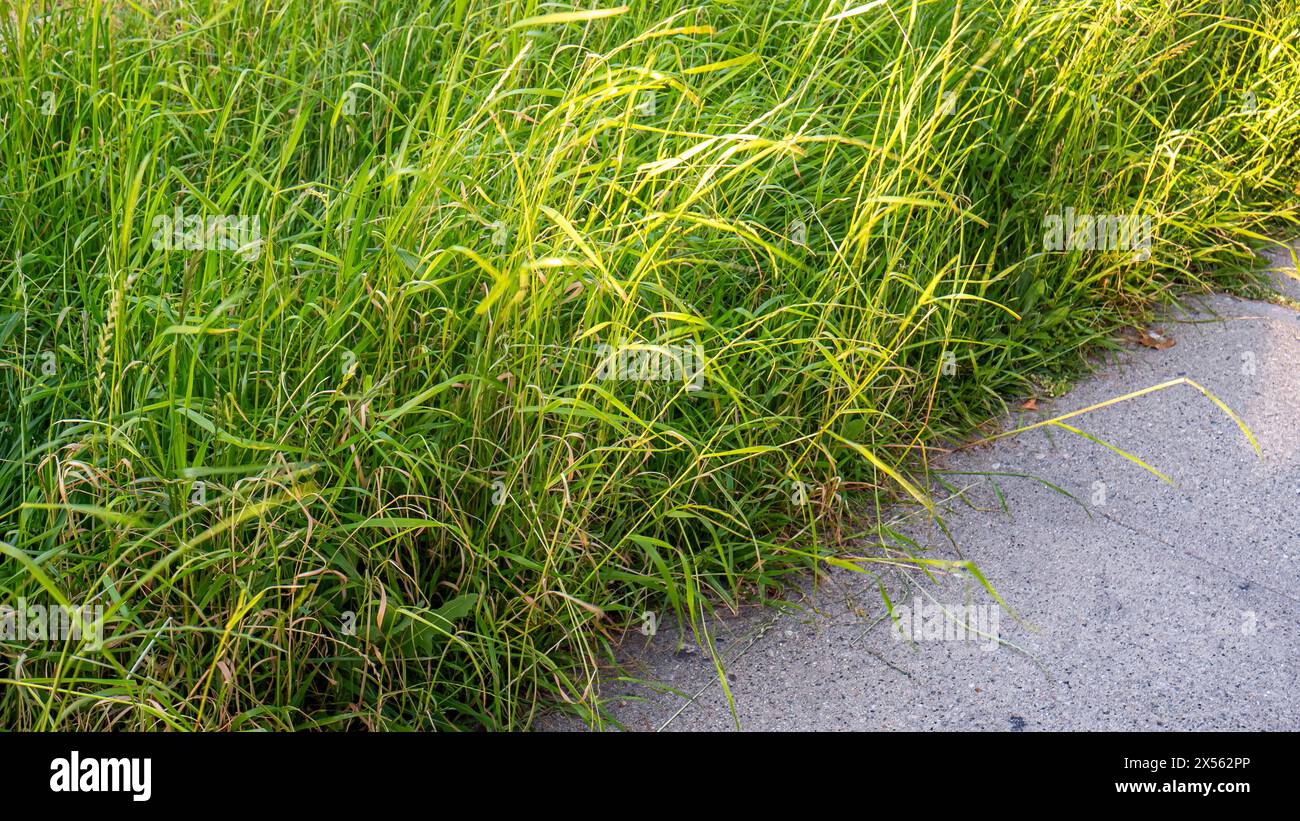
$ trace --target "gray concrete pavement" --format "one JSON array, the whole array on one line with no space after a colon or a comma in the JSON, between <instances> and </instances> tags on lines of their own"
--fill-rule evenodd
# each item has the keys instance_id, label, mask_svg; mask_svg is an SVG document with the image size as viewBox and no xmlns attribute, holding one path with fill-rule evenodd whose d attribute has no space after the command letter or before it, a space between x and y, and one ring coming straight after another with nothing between
<instances>
[{"instance_id":1,"label":"gray concrete pavement","mask_svg":"<svg viewBox=\"0 0 1300 821\"><path fill-rule=\"evenodd\" d=\"M1070 423L1167 473L1172 485L1104 447L1063 430L1040 429L943 458L944 478L964 492L947 503L945 519L965 558L973 561L1024 621L1016 621L968 573L937 573L934 582L917 573L875 564L872 574L830 571L797 612L752 614L713 622L715 645L725 662L734 715L708 653L689 639L681 651L676 630L666 630L630 657L633 673L659 685L611 684L611 711L619 723L631 730L932 730L1300 729L1300 315L1286 306L1215 296L1160 323L1177 341L1166 351L1134 346L1062 397L1007 421L1012 427L1031 423L1184 375L1201 384L1245 418L1264 453L1260 460L1231 419L1192 387L1183 385L1074 418ZM912 514L897 527L925 550L914 557L956 560L954 548L934 525ZM901 617L920 611L918 640L909 641L888 617L874 574L879 574ZM957 639L953 620L964 605L982 632L998 635ZM1300 279L1279 273L1278 289L1300 300ZM864 546L863 556L882 556L881 549ZM947 624L948 638L933 638Z\"/></svg>"}]
</instances>

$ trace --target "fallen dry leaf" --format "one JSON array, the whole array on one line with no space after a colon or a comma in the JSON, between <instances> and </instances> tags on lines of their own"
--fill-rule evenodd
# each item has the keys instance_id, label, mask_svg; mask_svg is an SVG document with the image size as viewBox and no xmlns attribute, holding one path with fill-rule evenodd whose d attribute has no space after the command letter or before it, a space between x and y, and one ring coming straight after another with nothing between
<instances>
[{"instance_id":1,"label":"fallen dry leaf","mask_svg":"<svg viewBox=\"0 0 1300 821\"><path fill-rule=\"evenodd\" d=\"M1149 329L1140 332L1137 336L1137 341L1141 344L1147 347L1159 350L1164 350L1172 347L1177 343L1172 335L1165 332L1161 329Z\"/></svg>"},{"instance_id":2,"label":"fallen dry leaf","mask_svg":"<svg viewBox=\"0 0 1300 821\"><path fill-rule=\"evenodd\" d=\"M1025 410L1037 410L1038 408L1036 398L1031 398L1022 404L1021 408Z\"/></svg>"}]
</instances>

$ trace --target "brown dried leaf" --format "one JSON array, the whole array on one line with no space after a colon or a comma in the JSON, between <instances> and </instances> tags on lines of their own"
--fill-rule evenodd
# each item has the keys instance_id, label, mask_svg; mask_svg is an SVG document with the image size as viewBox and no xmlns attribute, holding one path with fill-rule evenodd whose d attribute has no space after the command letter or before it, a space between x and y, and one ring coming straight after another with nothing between
<instances>
[{"instance_id":1,"label":"brown dried leaf","mask_svg":"<svg viewBox=\"0 0 1300 821\"><path fill-rule=\"evenodd\" d=\"M1159 350L1164 350L1173 347L1176 343L1174 337L1163 330L1158 328L1141 331L1137 336L1137 341L1141 344L1147 347Z\"/></svg>"}]
</instances>

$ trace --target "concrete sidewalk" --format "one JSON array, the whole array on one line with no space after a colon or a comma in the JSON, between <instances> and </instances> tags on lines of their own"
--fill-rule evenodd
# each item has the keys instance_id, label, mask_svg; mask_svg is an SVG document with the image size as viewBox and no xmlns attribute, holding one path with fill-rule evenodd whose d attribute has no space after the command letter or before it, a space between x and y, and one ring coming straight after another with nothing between
<instances>
[{"instance_id":1,"label":"concrete sidewalk","mask_svg":"<svg viewBox=\"0 0 1300 821\"><path fill-rule=\"evenodd\" d=\"M803 611L725 619L712 624L734 704L734 716L707 650L690 645L679 651L676 630L666 629L631 661L633 673L662 685L616 684L610 706L618 722L632 730L951 730L1300 729L1300 313L1280 305L1215 296L1162 323L1177 344L1163 351L1132 345L1118 365L1104 367L1065 396L1007 421L1014 428L1182 376L1200 383L1245 419L1264 452L1260 460L1232 419L1192 387L1183 385L1077 417L1069 423L1165 472L1173 486L1101 445L1059 429L1040 429L947 457L941 467L947 482L965 492L947 502L945 520L965 558L973 561L1024 621L1017 621L968 574L935 573L936 579L873 564L900 615L919 628L912 642L889 619L874 576L835 570L806 598ZM933 560L958 558L939 529L916 516L897 524ZM954 618L965 605L978 627L999 637L954 638ZM1278 291L1300 301L1300 281L1279 274ZM947 624L949 639L929 639Z\"/></svg>"}]
</instances>

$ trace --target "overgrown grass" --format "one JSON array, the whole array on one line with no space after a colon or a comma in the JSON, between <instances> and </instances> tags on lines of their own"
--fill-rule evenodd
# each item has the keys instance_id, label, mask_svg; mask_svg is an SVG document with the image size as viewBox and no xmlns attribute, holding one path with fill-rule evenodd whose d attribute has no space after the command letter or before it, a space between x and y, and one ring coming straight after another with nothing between
<instances>
[{"instance_id":1,"label":"overgrown grass","mask_svg":"<svg viewBox=\"0 0 1300 821\"><path fill-rule=\"evenodd\" d=\"M838 503L910 502L932 444L964 435L999 409L1002 396L1031 392L1078 369L1084 351L1173 291L1240 285L1250 243L1296 220L1300 182L1300 12L1294 0L739 1L683 6L644 2L594 15L563 4L467 0L22 2L0 6L0 600L104 605L104 647L17 638L0 642L0 726L25 729L494 728L525 726L557 702L598 721L597 678L623 633L653 610L666 630L689 629L706 608L776 595L785 580L859 535L880 557L913 558L886 528ZM1044 252L1044 215L1077 213L1151 216L1150 257L1116 251ZM156 219L180 208L186 215L257 217L262 243L244 252L155 248ZM600 353L634 344L702 353L703 382L606 380Z\"/></svg>"}]
</instances>

